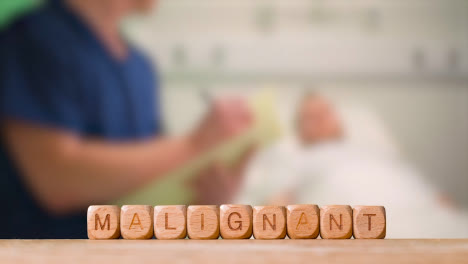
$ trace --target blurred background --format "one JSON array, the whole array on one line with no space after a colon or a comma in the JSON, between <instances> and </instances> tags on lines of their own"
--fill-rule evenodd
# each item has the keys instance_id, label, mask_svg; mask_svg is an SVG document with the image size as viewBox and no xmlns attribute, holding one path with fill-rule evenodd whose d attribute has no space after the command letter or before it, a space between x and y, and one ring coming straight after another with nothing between
<instances>
[{"instance_id":1,"label":"blurred background","mask_svg":"<svg viewBox=\"0 0 468 264\"><path fill-rule=\"evenodd\" d=\"M468 209L468 2L461 0L372 1L368 0L343 1L335 0L238 0L172 0L160 2L160 8L151 16L128 22L125 27L128 35L152 57L162 71L165 112L167 129L172 133L182 133L196 120L205 107L199 95L203 90L251 93L266 86L274 88L280 98L278 109L285 122L289 122L298 97L307 89L311 88L340 103L358 105L373 113L380 118L405 159L421 171L427 179L452 197L461 205Z\"/></svg>"},{"instance_id":2,"label":"blurred background","mask_svg":"<svg viewBox=\"0 0 468 264\"><path fill-rule=\"evenodd\" d=\"M276 144L294 136L295 113L304 95L312 91L330 102L342 118L342 123L356 141L376 148L380 152L392 152L390 160L397 156L401 167L407 168L405 174L413 175L435 192L442 207L455 208L467 218L468 202L468 0L415 0L411 1L357 0L352 1L322 0L161 0L158 8L148 15L129 18L124 24L124 32L135 45L143 49L157 67L162 77L162 100L166 131L173 135L184 134L195 125L206 110L205 94L239 94L248 97L266 89L276 98L275 109L282 134ZM0 16L1 23L14 14L38 4L38 0L3 1ZM248 202L257 199L248 193L238 199ZM406 193L406 198L418 200L419 196ZM392 172L396 166L388 165L386 172ZM464 229L461 234L466 236L468 230ZM309 202L320 203L320 198ZM454 231L447 236L457 236Z\"/></svg>"}]
</instances>

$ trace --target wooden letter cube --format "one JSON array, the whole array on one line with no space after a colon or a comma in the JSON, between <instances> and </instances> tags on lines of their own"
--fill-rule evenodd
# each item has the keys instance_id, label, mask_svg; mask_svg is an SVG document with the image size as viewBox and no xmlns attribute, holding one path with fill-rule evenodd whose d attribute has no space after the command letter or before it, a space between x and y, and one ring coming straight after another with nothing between
<instances>
[{"instance_id":1,"label":"wooden letter cube","mask_svg":"<svg viewBox=\"0 0 468 264\"><path fill-rule=\"evenodd\" d=\"M114 239L120 237L120 209L118 206L106 205L93 205L88 208L87 217L87 221L88 239Z\"/></svg>"},{"instance_id":2,"label":"wooden letter cube","mask_svg":"<svg viewBox=\"0 0 468 264\"><path fill-rule=\"evenodd\" d=\"M294 239L304 239L317 238L319 231L320 211L317 205L287 205L287 231L289 238Z\"/></svg>"},{"instance_id":3,"label":"wooden letter cube","mask_svg":"<svg viewBox=\"0 0 468 264\"><path fill-rule=\"evenodd\" d=\"M187 232L190 239L217 239L219 236L219 210L218 206L212 205L201 205L197 206L193 205L188 207L187 212Z\"/></svg>"},{"instance_id":4,"label":"wooden letter cube","mask_svg":"<svg viewBox=\"0 0 468 264\"><path fill-rule=\"evenodd\" d=\"M153 207L145 205L124 205L121 210L121 234L124 239L148 239L152 238L153 234Z\"/></svg>"},{"instance_id":5,"label":"wooden letter cube","mask_svg":"<svg viewBox=\"0 0 468 264\"><path fill-rule=\"evenodd\" d=\"M253 210L253 234L256 239L281 239L285 238L286 234L286 217L285 208L282 206L255 206Z\"/></svg>"},{"instance_id":6,"label":"wooden letter cube","mask_svg":"<svg viewBox=\"0 0 468 264\"><path fill-rule=\"evenodd\" d=\"M220 229L221 235L223 239L246 239L252 237L252 207L249 205L221 205L220 210Z\"/></svg>"},{"instance_id":7,"label":"wooden letter cube","mask_svg":"<svg viewBox=\"0 0 468 264\"><path fill-rule=\"evenodd\" d=\"M186 226L187 210L185 205L176 205L172 206L154 206L154 232L157 239L182 239L186 237L187 232Z\"/></svg>"},{"instance_id":8,"label":"wooden letter cube","mask_svg":"<svg viewBox=\"0 0 468 264\"><path fill-rule=\"evenodd\" d=\"M353 232L352 217L352 210L350 206L346 205L331 205L329 206L325 206L320 209L320 234L322 238L327 239L347 239L351 238Z\"/></svg>"},{"instance_id":9,"label":"wooden letter cube","mask_svg":"<svg viewBox=\"0 0 468 264\"><path fill-rule=\"evenodd\" d=\"M353 221L354 237L357 239L380 239L385 238L386 232L386 214L384 206L356 206L353 210Z\"/></svg>"}]
</instances>

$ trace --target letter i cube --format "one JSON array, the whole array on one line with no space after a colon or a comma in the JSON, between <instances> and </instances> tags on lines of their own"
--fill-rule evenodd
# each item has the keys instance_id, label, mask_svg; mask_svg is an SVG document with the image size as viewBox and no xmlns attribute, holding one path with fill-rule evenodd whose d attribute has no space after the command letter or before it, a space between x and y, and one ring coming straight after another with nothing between
<instances>
[{"instance_id":1,"label":"letter i cube","mask_svg":"<svg viewBox=\"0 0 468 264\"><path fill-rule=\"evenodd\" d=\"M187 210L187 232L190 239L218 239L219 235L219 210L218 206L212 205L190 205Z\"/></svg>"}]
</instances>

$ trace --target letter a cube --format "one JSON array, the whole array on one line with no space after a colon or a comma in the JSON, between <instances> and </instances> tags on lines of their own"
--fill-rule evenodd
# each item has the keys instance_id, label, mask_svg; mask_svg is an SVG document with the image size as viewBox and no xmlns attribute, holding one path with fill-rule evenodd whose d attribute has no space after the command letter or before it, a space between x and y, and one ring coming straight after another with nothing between
<instances>
[{"instance_id":1,"label":"letter a cube","mask_svg":"<svg viewBox=\"0 0 468 264\"><path fill-rule=\"evenodd\" d=\"M121 210L121 234L124 239L149 239L153 237L153 207L146 205L124 205Z\"/></svg>"},{"instance_id":2,"label":"letter a cube","mask_svg":"<svg viewBox=\"0 0 468 264\"><path fill-rule=\"evenodd\" d=\"M320 211L317 205L302 205L287 205L287 231L289 238L294 239L306 239L317 238L319 231Z\"/></svg>"}]
</instances>

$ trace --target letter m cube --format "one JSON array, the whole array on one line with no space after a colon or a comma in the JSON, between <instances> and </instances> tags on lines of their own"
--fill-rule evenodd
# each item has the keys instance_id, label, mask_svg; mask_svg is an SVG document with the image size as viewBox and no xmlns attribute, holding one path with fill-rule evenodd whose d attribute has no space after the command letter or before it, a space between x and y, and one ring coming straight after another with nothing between
<instances>
[{"instance_id":1,"label":"letter m cube","mask_svg":"<svg viewBox=\"0 0 468 264\"><path fill-rule=\"evenodd\" d=\"M88 239L115 239L120 237L120 209L118 206L104 205L93 205L88 208L87 221Z\"/></svg>"}]
</instances>

